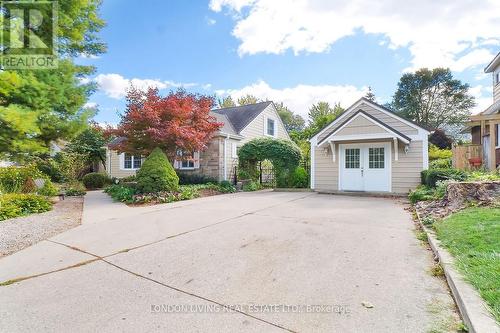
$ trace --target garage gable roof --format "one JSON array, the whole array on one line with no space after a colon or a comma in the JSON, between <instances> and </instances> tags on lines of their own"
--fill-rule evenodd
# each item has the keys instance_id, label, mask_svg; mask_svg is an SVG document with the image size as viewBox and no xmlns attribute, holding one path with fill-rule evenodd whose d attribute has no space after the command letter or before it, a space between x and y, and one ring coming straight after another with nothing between
<instances>
[{"instance_id":1,"label":"garage gable roof","mask_svg":"<svg viewBox=\"0 0 500 333\"><path fill-rule=\"evenodd\" d=\"M328 124L320 131L311 138L310 141L313 141L313 139L318 138L331 128L333 126L344 120L349 113L364 104L368 105L381 112L415 129L420 133L429 135L430 133L428 130L417 124L396 114L391 110L368 99L364 97L362 97L352 105L346 109L344 113L334 120ZM388 126L385 123L384 126Z\"/></svg>"},{"instance_id":2,"label":"garage gable roof","mask_svg":"<svg viewBox=\"0 0 500 333\"><path fill-rule=\"evenodd\" d=\"M392 134L404 142L408 143L412 140L409 137L377 119L368 113L360 109L353 114L348 118L343 121L336 130L335 130L318 143L320 145L325 142L337 133L339 132L347 126L354 120L359 117L364 117L387 132Z\"/></svg>"}]
</instances>

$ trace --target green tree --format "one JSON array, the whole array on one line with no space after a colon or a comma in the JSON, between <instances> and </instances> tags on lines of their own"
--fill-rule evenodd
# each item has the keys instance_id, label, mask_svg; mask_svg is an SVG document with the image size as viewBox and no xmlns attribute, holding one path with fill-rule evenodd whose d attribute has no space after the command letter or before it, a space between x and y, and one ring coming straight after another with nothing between
<instances>
[{"instance_id":1,"label":"green tree","mask_svg":"<svg viewBox=\"0 0 500 333\"><path fill-rule=\"evenodd\" d=\"M226 97L217 99L219 100L217 102L219 108L235 107L236 105L236 104L230 95Z\"/></svg>"},{"instance_id":2,"label":"green tree","mask_svg":"<svg viewBox=\"0 0 500 333\"><path fill-rule=\"evenodd\" d=\"M412 73L407 73L402 76L392 102L393 108L402 116L417 123L422 126L431 129L435 129L460 124L467 120L475 104L473 96L469 95L469 84L463 84L460 80L454 79L449 69L441 68L430 69L424 68Z\"/></svg>"},{"instance_id":3,"label":"green tree","mask_svg":"<svg viewBox=\"0 0 500 333\"><path fill-rule=\"evenodd\" d=\"M47 152L51 142L61 139L67 140L72 138L86 127L88 119L94 115L94 111L82 108L88 99L89 95L95 91L95 85L91 83L83 83L83 79L94 72L95 68L88 66L81 66L73 64L72 57L80 55L97 55L105 52L105 45L97 38L97 33L105 24L97 15L101 0L81 0L79 1L60 1L58 5L58 24L56 28L56 37L60 56L58 68L41 70L5 70L0 72L0 141L1 155L14 159L23 159L28 154L39 152ZM3 37L8 38L9 34L2 30ZM9 19L2 12L2 20ZM9 53L10 49L4 49L4 53Z\"/></svg>"},{"instance_id":4,"label":"green tree","mask_svg":"<svg viewBox=\"0 0 500 333\"><path fill-rule=\"evenodd\" d=\"M364 97L369 100L373 102L376 102L376 99L375 94L374 94L372 89L370 85L368 88L368 90Z\"/></svg>"},{"instance_id":5,"label":"green tree","mask_svg":"<svg viewBox=\"0 0 500 333\"><path fill-rule=\"evenodd\" d=\"M345 111L338 102L332 107L326 102L321 101L316 104L313 104L309 111L309 121L308 128L311 134L313 135L322 129L328 124L334 120Z\"/></svg>"},{"instance_id":6,"label":"green tree","mask_svg":"<svg viewBox=\"0 0 500 333\"><path fill-rule=\"evenodd\" d=\"M276 103L274 104L278 113L280 117L283 122L286 129L289 133L293 131L303 131L305 124L305 120L299 115L294 113L287 107L282 103Z\"/></svg>"},{"instance_id":7,"label":"green tree","mask_svg":"<svg viewBox=\"0 0 500 333\"><path fill-rule=\"evenodd\" d=\"M240 106L252 104L258 103L260 100L256 97L252 95L248 94L247 95L240 97L237 101Z\"/></svg>"},{"instance_id":8,"label":"green tree","mask_svg":"<svg viewBox=\"0 0 500 333\"><path fill-rule=\"evenodd\" d=\"M107 140L104 138L103 131L98 126L94 125L95 126L91 126L82 132L77 136L68 144L67 149L70 152L76 153L84 156L88 163L101 163L105 167L106 165L105 160L106 162L105 150L104 146Z\"/></svg>"}]
</instances>

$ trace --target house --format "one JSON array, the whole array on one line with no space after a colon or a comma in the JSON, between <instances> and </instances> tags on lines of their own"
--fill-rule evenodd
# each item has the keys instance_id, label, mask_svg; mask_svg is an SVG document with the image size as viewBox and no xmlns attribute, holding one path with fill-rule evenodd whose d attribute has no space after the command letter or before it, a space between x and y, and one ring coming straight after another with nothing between
<instances>
[{"instance_id":1,"label":"house","mask_svg":"<svg viewBox=\"0 0 500 333\"><path fill-rule=\"evenodd\" d=\"M421 179L420 172L428 167L428 138L429 132L423 128L398 116L390 110L365 98L361 98L350 107L346 111L317 134L310 139L311 149L311 188L319 192L342 192L346 191L377 192L400 194L406 193L420 184Z\"/></svg>"},{"instance_id":2,"label":"house","mask_svg":"<svg viewBox=\"0 0 500 333\"><path fill-rule=\"evenodd\" d=\"M499 127L500 121L500 51L491 62L486 67L484 71L492 74L492 80L493 102L487 109L476 115L471 116L470 120L467 124L467 130L472 134L472 145L480 146L478 150L470 149L465 153L467 158L471 161L476 158L482 161L482 166L490 170L495 170L500 164L500 131ZM468 147L473 149L473 146Z\"/></svg>"},{"instance_id":3,"label":"house","mask_svg":"<svg viewBox=\"0 0 500 333\"><path fill-rule=\"evenodd\" d=\"M216 132L204 151L196 152L189 156L184 156L173 163L175 169L188 174L197 174L213 178L220 181L233 179L238 161L237 152L239 147L254 138L265 137L279 138L291 140L273 103L268 101L248 105L211 110L210 114L219 122L224 123L222 127ZM118 152L111 148L125 138L117 138L108 144L106 151L106 171L110 177L121 178L134 175L141 166L144 158L139 155Z\"/></svg>"}]
</instances>

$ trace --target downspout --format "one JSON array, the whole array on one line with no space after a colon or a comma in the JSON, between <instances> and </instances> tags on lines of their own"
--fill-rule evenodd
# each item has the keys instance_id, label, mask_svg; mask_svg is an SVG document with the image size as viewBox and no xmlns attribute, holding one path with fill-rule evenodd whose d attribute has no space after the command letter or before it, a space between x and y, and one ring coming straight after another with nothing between
<instances>
[{"instance_id":1,"label":"downspout","mask_svg":"<svg viewBox=\"0 0 500 333\"><path fill-rule=\"evenodd\" d=\"M223 161L224 159L223 168L223 174L224 180L227 180L227 157L226 159L227 152L226 154L227 146L227 141L229 137L229 134L226 134L226 136L224 139L223 150Z\"/></svg>"}]
</instances>

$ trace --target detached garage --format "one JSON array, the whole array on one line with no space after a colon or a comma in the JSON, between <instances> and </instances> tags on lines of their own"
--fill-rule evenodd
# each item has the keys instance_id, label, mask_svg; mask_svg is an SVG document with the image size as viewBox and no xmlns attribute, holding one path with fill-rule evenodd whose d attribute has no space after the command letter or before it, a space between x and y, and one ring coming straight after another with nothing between
<instances>
[{"instance_id":1,"label":"detached garage","mask_svg":"<svg viewBox=\"0 0 500 333\"><path fill-rule=\"evenodd\" d=\"M311 188L319 192L375 192L399 194L408 193L409 189L414 189L420 182L420 172L428 167L428 131L413 123L398 116L391 111L365 98L361 98L344 112L341 116L327 126L310 140L311 146Z\"/></svg>"}]
</instances>

